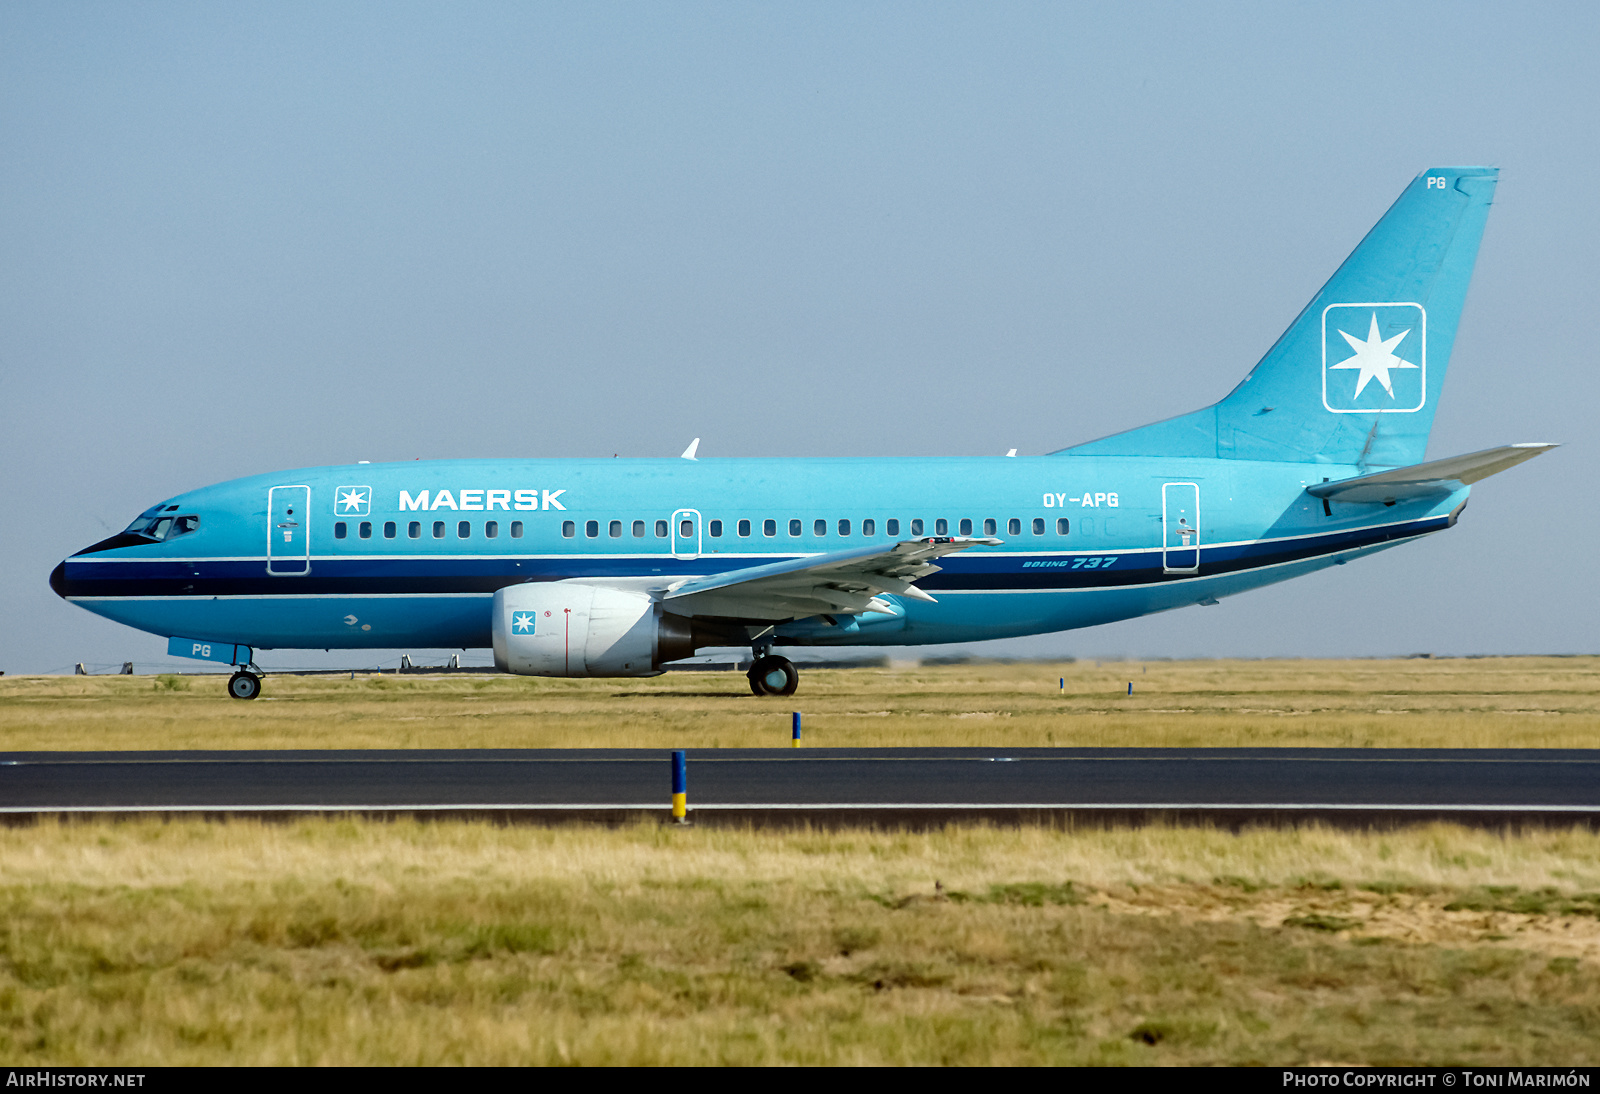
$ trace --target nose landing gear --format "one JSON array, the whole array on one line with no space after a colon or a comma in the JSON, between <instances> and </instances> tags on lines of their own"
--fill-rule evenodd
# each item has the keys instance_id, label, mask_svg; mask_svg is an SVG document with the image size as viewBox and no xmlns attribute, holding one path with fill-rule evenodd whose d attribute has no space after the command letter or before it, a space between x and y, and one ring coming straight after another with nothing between
<instances>
[{"instance_id":1,"label":"nose landing gear","mask_svg":"<svg viewBox=\"0 0 1600 1094\"><path fill-rule=\"evenodd\" d=\"M757 657L747 674L752 693L758 696L788 696L795 693L799 680L798 671L792 662L781 656L766 653Z\"/></svg>"}]
</instances>

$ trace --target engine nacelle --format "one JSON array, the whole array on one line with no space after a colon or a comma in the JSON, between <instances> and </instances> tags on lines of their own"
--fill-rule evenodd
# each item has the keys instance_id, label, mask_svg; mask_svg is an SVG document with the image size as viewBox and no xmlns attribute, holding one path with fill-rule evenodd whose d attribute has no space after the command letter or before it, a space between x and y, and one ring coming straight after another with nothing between
<instances>
[{"instance_id":1,"label":"engine nacelle","mask_svg":"<svg viewBox=\"0 0 1600 1094\"><path fill-rule=\"evenodd\" d=\"M496 591L493 602L492 632L495 663L500 670L525 675L565 677L653 676L663 663L694 654L689 620L662 612L660 605L646 594L570 581L516 584Z\"/></svg>"}]
</instances>

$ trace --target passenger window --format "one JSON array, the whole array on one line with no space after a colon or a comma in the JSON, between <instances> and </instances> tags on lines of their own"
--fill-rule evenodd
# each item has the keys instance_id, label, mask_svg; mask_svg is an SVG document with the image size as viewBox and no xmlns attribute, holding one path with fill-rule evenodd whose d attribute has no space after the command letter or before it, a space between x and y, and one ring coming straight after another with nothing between
<instances>
[{"instance_id":1,"label":"passenger window","mask_svg":"<svg viewBox=\"0 0 1600 1094\"><path fill-rule=\"evenodd\" d=\"M1069 533L1069 520L1066 518L1058 518L1056 522L1056 534L1065 536Z\"/></svg>"},{"instance_id":2,"label":"passenger window","mask_svg":"<svg viewBox=\"0 0 1600 1094\"><path fill-rule=\"evenodd\" d=\"M484 534L486 538L493 539L498 537L498 521L486 521L484 527Z\"/></svg>"},{"instance_id":3,"label":"passenger window","mask_svg":"<svg viewBox=\"0 0 1600 1094\"><path fill-rule=\"evenodd\" d=\"M788 527L790 537L799 537L802 533L802 521L798 519L790 519Z\"/></svg>"},{"instance_id":4,"label":"passenger window","mask_svg":"<svg viewBox=\"0 0 1600 1094\"><path fill-rule=\"evenodd\" d=\"M666 539L668 535L668 522L665 520L656 520L654 530L656 538Z\"/></svg>"},{"instance_id":5,"label":"passenger window","mask_svg":"<svg viewBox=\"0 0 1600 1094\"><path fill-rule=\"evenodd\" d=\"M886 535L897 538L900 534L900 521L896 518L891 518L886 521Z\"/></svg>"},{"instance_id":6,"label":"passenger window","mask_svg":"<svg viewBox=\"0 0 1600 1094\"><path fill-rule=\"evenodd\" d=\"M397 526L396 522L390 521L384 523L383 534L385 539L392 539L396 538L397 532Z\"/></svg>"},{"instance_id":7,"label":"passenger window","mask_svg":"<svg viewBox=\"0 0 1600 1094\"><path fill-rule=\"evenodd\" d=\"M937 518L935 521L934 535L939 536L944 536L948 535L948 521L944 518Z\"/></svg>"},{"instance_id":8,"label":"passenger window","mask_svg":"<svg viewBox=\"0 0 1600 1094\"><path fill-rule=\"evenodd\" d=\"M708 525L708 531L710 536L714 538L721 538L723 530L723 522L720 520L711 520Z\"/></svg>"},{"instance_id":9,"label":"passenger window","mask_svg":"<svg viewBox=\"0 0 1600 1094\"><path fill-rule=\"evenodd\" d=\"M632 535L636 538L643 538L646 533L646 523L642 520L636 520L632 522Z\"/></svg>"},{"instance_id":10,"label":"passenger window","mask_svg":"<svg viewBox=\"0 0 1600 1094\"><path fill-rule=\"evenodd\" d=\"M421 523L417 521L411 521L408 526L408 536L412 539L418 539L421 535Z\"/></svg>"},{"instance_id":11,"label":"passenger window","mask_svg":"<svg viewBox=\"0 0 1600 1094\"><path fill-rule=\"evenodd\" d=\"M869 518L862 520L862 536L871 537L876 534L875 527L875 520Z\"/></svg>"},{"instance_id":12,"label":"passenger window","mask_svg":"<svg viewBox=\"0 0 1600 1094\"><path fill-rule=\"evenodd\" d=\"M590 520L585 523L585 534L587 538L597 538L599 535L599 522L595 520Z\"/></svg>"},{"instance_id":13,"label":"passenger window","mask_svg":"<svg viewBox=\"0 0 1600 1094\"><path fill-rule=\"evenodd\" d=\"M471 525L469 521L458 521L457 535L459 539L466 539L471 537Z\"/></svg>"},{"instance_id":14,"label":"passenger window","mask_svg":"<svg viewBox=\"0 0 1600 1094\"><path fill-rule=\"evenodd\" d=\"M823 519L818 519L814 521L813 529L815 537L825 537L827 534L827 522Z\"/></svg>"},{"instance_id":15,"label":"passenger window","mask_svg":"<svg viewBox=\"0 0 1600 1094\"><path fill-rule=\"evenodd\" d=\"M847 519L839 519L837 528L839 536L847 536L851 535L851 522Z\"/></svg>"},{"instance_id":16,"label":"passenger window","mask_svg":"<svg viewBox=\"0 0 1600 1094\"><path fill-rule=\"evenodd\" d=\"M751 533L751 524L748 519L738 521L737 526L737 534L741 537L749 537Z\"/></svg>"},{"instance_id":17,"label":"passenger window","mask_svg":"<svg viewBox=\"0 0 1600 1094\"><path fill-rule=\"evenodd\" d=\"M340 540L347 538L347 524L341 521L334 524L334 538Z\"/></svg>"},{"instance_id":18,"label":"passenger window","mask_svg":"<svg viewBox=\"0 0 1600 1094\"><path fill-rule=\"evenodd\" d=\"M772 519L767 519L763 521L763 535L767 537L774 537L777 533L777 528L776 521Z\"/></svg>"},{"instance_id":19,"label":"passenger window","mask_svg":"<svg viewBox=\"0 0 1600 1094\"><path fill-rule=\"evenodd\" d=\"M562 536L565 538L573 538L576 533L576 527L575 522L569 520L562 523Z\"/></svg>"},{"instance_id":20,"label":"passenger window","mask_svg":"<svg viewBox=\"0 0 1600 1094\"><path fill-rule=\"evenodd\" d=\"M924 521L920 518L911 519L910 526L910 533L913 537L924 535Z\"/></svg>"},{"instance_id":21,"label":"passenger window","mask_svg":"<svg viewBox=\"0 0 1600 1094\"><path fill-rule=\"evenodd\" d=\"M1045 518L1032 518L1032 534L1037 535L1041 535L1045 534Z\"/></svg>"},{"instance_id":22,"label":"passenger window","mask_svg":"<svg viewBox=\"0 0 1600 1094\"><path fill-rule=\"evenodd\" d=\"M608 530L609 538L621 538L623 531L623 525L621 521L617 520L609 521Z\"/></svg>"},{"instance_id":23,"label":"passenger window","mask_svg":"<svg viewBox=\"0 0 1600 1094\"><path fill-rule=\"evenodd\" d=\"M970 536L972 533L973 525L970 518L963 518L959 521L958 530L958 534L962 536Z\"/></svg>"},{"instance_id":24,"label":"passenger window","mask_svg":"<svg viewBox=\"0 0 1600 1094\"><path fill-rule=\"evenodd\" d=\"M991 518L986 518L983 523L983 533L987 536L994 536L997 532L997 523L995 519Z\"/></svg>"},{"instance_id":25,"label":"passenger window","mask_svg":"<svg viewBox=\"0 0 1600 1094\"><path fill-rule=\"evenodd\" d=\"M1016 536L1021 534L1021 521L1017 518L1010 518L1007 525L1008 535Z\"/></svg>"},{"instance_id":26,"label":"passenger window","mask_svg":"<svg viewBox=\"0 0 1600 1094\"><path fill-rule=\"evenodd\" d=\"M358 534L361 539L368 539L372 538L373 526L371 522L360 522L358 529Z\"/></svg>"},{"instance_id":27,"label":"passenger window","mask_svg":"<svg viewBox=\"0 0 1600 1094\"><path fill-rule=\"evenodd\" d=\"M510 532L511 538L523 538L524 525L522 521L511 521Z\"/></svg>"},{"instance_id":28,"label":"passenger window","mask_svg":"<svg viewBox=\"0 0 1600 1094\"><path fill-rule=\"evenodd\" d=\"M435 521L433 524L433 538L438 539L444 538L446 534L446 523L443 521Z\"/></svg>"}]
</instances>

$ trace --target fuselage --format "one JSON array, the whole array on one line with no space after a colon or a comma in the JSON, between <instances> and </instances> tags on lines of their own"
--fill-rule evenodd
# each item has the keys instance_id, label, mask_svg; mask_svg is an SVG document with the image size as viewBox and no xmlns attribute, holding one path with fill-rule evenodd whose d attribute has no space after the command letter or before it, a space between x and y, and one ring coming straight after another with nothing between
<instances>
[{"instance_id":1,"label":"fuselage","mask_svg":"<svg viewBox=\"0 0 1600 1094\"><path fill-rule=\"evenodd\" d=\"M192 490L151 508L125 533L68 558L50 578L58 594L89 610L154 634L263 648L488 648L494 592L519 583L578 579L658 594L689 578L862 546L938 536L989 536L1003 541L941 559L941 571L916 582L937 601L891 597L900 613L792 620L777 627L778 645L890 645L982 640L1065 630L1201 603L1295 576L1451 526L1469 490L1391 505L1325 503L1305 493L1308 485L1360 475L1365 469L1348 465L1130 456L1051 456L1026 458L459 460L313 468L252 477Z\"/></svg>"}]
</instances>

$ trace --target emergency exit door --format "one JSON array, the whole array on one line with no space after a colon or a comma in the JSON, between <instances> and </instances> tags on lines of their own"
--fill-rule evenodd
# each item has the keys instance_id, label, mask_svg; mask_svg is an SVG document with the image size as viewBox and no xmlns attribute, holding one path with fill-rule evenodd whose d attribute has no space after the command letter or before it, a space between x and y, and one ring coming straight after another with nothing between
<instances>
[{"instance_id":1,"label":"emergency exit door","mask_svg":"<svg viewBox=\"0 0 1600 1094\"><path fill-rule=\"evenodd\" d=\"M692 509L679 509L673 513L670 523L671 545L674 557L686 560L698 558L701 552L702 540L701 513Z\"/></svg>"}]
</instances>

